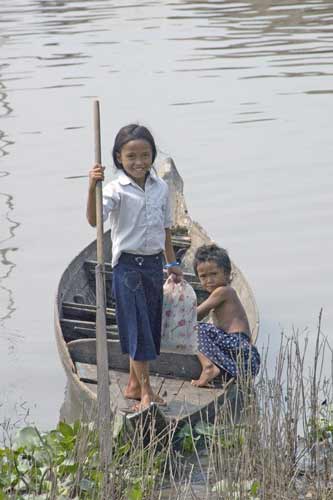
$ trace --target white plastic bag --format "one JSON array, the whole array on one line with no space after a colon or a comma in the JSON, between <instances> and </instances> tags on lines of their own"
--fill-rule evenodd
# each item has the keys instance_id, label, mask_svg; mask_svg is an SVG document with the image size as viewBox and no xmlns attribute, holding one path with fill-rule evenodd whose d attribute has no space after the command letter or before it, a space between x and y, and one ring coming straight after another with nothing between
<instances>
[{"instance_id":1,"label":"white plastic bag","mask_svg":"<svg viewBox=\"0 0 333 500\"><path fill-rule=\"evenodd\" d=\"M163 288L163 303L162 322L161 345L161 351L188 354L196 354L198 349L197 330L197 300L196 295L191 285L184 280L176 284L170 276L166 281Z\"/></svg>"}]
</instances>

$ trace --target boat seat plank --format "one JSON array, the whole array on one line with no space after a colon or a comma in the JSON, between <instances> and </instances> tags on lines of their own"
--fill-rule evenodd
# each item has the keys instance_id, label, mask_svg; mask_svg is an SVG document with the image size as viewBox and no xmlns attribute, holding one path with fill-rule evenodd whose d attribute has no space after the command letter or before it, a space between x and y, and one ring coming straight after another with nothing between
<instances>
[{"instance_id":1,"label":"boat seat plank","mask_svg":"<svg viewBox=\"0 0 333 500\"><path fill-rule=\"evenodd\" d=\"M74 340L90 338L96 338L96 326L95 322L91 321L82 321L75 319L62 319L60 321L65 341L69 342ZM106 331L108 339L118 339L119 337L117 325L113 324L107 326Z\"/></svg>"},{"instance_id":2,"label":"boat seat plank","mask_svg":"<svg viewBox=\"0 0 333 500\"><path fill-rule=\"evenodd\" d=\"M172 235L171 240L172 238L172 244L177 250L180 249L188 249L191 245L191 238L190 236L180 235L174 234L176 235Z\"/></svg>"},{"instance_id":3,"label":"boat seat plank","mask_svg":"<svg viewBox=\"0 0 333 500\"><path fill-rule=\"evenodd\" d=\"M201 367L196 355L192 355L176 353L164 353L162 352L157 360L151 361L149 365L151 374L159 375L163 377L172 378L191 379L200 377ZM96 339L80 339L68 342L67 347L74 362L81 362L96 365ZM107 340L109 369L128 371L129 367L128 355L123 355L121 349L119 340Z\"/></svg>"},{"instance_id":4,"label":"boat seat plank","mask_svg":"<svg viewBox=\"0 0 333 500\"><path fill-rule=\"evenodd\" d=\"M82 320L84 321L95 320L96 316L96 305L90 304L84 304L72 302L64 301L62 304L62 310L64 317L69 318ZM107 324L114 324L116 321L115 309L106 307L106 320Z\"/></svg>"}]
</instances>

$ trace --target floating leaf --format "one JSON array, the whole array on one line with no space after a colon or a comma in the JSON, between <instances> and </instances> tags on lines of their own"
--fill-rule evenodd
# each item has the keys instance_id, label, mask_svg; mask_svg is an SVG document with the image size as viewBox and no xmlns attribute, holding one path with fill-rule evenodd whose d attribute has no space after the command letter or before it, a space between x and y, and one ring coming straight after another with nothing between
<instances>
[{"instance_id":1,"label":"floating leaf","mask_svg":"<svg viewBox=\"0 0 333 500\"><path fill-rule=\"evenodd\" d=\"M89 493L92 492L95 486L93 482L87 479L82 479L80 482L80 488L82 491L89 492Z\"/></svg>"},{"instance_id":2,"label":"floating leaf","mask_svg":"<svg viewBox=\"0 0 333 500\"><path fill-rule=\"evenodd\" d=\"M36 450L34 454L34 459L41 465L46 463L47 464L49 463L52 457L50 457L50 453L44 448L39 448L41 449Z\"/></svg>"},{"instance_id":3,"label":"floating leaf","mask_svg":"<svg viewBox=\"0 0 333 500\"><path fill-rule=\"evenodd\" d=\"M120 414L116 414L114 418L113 427L113 437L115 440L124 427L124 417Z\"/></svg>"},{"instance_id":4,"label":"floating leaf","mask_svg":"<svg viewBox=\"0 0 333 500\"><path fill-rule=\"evenodd\" d=\"M33 427L25 427L18 432L14 441L14 449L24 448L27 450L32 450L38 447L42 444L38 431Z\"/></svg>"},{"instance_id":5,"label":"floating leaf","mask_svg":"<svg viewBox=\"0 0 333 500\"><path fill-rule=\"evenodd\" d=\"M192 432L190 424L185 424L180 430L177 434L177 437L182 438L184 438L188 436L192 436Z\"/></svg>"},{"instance_id":6,"label":"floating leaf","mask_svg":"<svg viewBox=\"0 0 333 500\"><path fill-rule=\"evenodd\" d=\"M214 426L211 424L204 422L199 422L195 425L195 429L196 433L206 436L213 437L214 435Z\"/></svg>"},{"instance_id":7,"label":"floating leaf","mask_svg":"<svg viewBox=\"0 0 333 500\"><path fill-rule=\"evenodd\" d=\"M59 422L58 427L58 429L65 438L71 438L74 436L74 432L71 426L67 424L64 422Z\"/></svg>"},{"instance_id":8,"label":"floating leaf","mask_svg":"<svg viewBox=\"0 0 333 500\"><path fill-rule=\"evenodd\" d=\"M65 459L59 466L59 470L63 473L74 473L77 471L78 467L78 463L71 459Z\"/></svg>"}]
</instances>

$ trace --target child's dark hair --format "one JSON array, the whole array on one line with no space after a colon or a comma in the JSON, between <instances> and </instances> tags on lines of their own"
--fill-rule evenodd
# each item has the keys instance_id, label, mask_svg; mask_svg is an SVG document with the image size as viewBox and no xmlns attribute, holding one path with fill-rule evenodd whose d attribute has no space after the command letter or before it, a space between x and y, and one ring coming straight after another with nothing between
<instances>
[{"instance_id":1,"label":"child's dark hair","mask_svg":"<svg viewBox=\"0 0 333 500\"><path fill-rule=\"evenodd\" d=\"M122 127L117 134L115 140L112 152L112 156L114 161L115 166L119 169L122 169L122 166L119 162L117 158L117 154L120 154L122 147L127 143L133 140L143 140L149 143L151 147L152 151L152 159L154 163L156 156L157 152L155 142L153 137L149 130L145 127L137 124L129 124L129 125Z\"/></svg>"},{"instance_id":2,"label":"child's dark hair","mask_svg":"<svg viewBox=\"0 0 333 500\"><path fill-rule=\"evenodd\" d=\"M207 244L209 245L204 245L198 248L195 253L193 265L196 275L198 275L197 268L199 264L205 262L212 261L216 263L218 267L222 268L226 274L231 275L231 262L227 251L220 247L215 244Z\"/></svg>"}]
</instances>

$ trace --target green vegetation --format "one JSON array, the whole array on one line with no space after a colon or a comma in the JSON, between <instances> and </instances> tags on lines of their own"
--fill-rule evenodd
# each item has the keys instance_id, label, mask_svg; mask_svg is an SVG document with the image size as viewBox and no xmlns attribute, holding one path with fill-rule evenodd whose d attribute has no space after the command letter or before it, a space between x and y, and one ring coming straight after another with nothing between
<instances>
[{"instance_id":1,"label":"green vegetation","mask_svg":"<svg viewBox=\"0 0 333 500\"><path fill-rule=\"evenodd\" d=\"M56 429L46 433L41 433L34 427L25 427L19 431L10 446L0 449L0 500L7 499L47 499L52 498L60 500L74 499L101 499L100 494L103 476L100 469L97 431L92 424L81 424L77 421L73 426L60 422ZM121 433L114 437L110 481L112 481L112 489L114 498L122 498L130 500L139 500L143 498L143 491L147 493L153 490L156 481L165 461L165 453L147 448L133 447L129 440L125 441Z\"/></svg>"},{"instance_id":2,"label":"green vegetation","mask_svg":"<svg viewBox=\"0 0 333 500\"><path fill-rule=\"evenodd\" d=\"M308 498L327 500L333 499L333 403L332 380L321 375L324 357L332 354L326 339L322 336L319 323L314 360L310 372L303 373L306 344L296 331L288 338L283 335L273 378L269 377L265 362L254 388L249 381L239 381L233 388L233 396L217 409L214 422L200 421L192 426L188 424L179 429L171 429L163 436L157 436L152 422L149 439L141 439L142 425L130 439L125 427L118 421L113 422L112 454L106 479L101 469L96 428L91 424L77 422L71 426L61 421L55 430L43 434L32 426L21 429L12 440L7 436L0 451L0 500L54 499L99 500L107 499L118 500L162 500L218 499L233 500L284 499L288 500ZM105 483L109 489L105 493Z\"/></svg>"}]
</instances>

